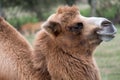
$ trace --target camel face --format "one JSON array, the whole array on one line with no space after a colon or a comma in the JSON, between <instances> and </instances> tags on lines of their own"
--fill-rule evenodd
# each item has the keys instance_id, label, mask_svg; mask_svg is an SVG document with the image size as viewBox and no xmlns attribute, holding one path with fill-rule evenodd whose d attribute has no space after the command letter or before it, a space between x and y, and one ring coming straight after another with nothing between
<instances>
[{"instance_id":1,"label":"camel face","mask_svg":"<svg viewBox=\"0 0 120 80\"><path fill-rule=\"evenodd\" d=\"M116 29L112 23L108 20L106 18L98 17L85 17L80 14L78 9L75 7L67 7L65 8L66 7L58 9L57 13L56 13L49 17L47 21L42 25L43 29L51 36L51 38L55 39L54 41L58 43L56 44L62 45L63 43L63 46L78 46L76 45L87 43L87 44L96 46L100 44L103 41L107 41L111 40L114 36L115 32L116 34Z\"/></svg>"}]
</instances>

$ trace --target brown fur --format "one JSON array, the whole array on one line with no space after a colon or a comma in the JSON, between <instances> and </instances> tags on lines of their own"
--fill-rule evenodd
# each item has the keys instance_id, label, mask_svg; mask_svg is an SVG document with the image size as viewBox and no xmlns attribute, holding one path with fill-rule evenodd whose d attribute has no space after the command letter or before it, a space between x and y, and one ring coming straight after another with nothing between
<instances>
[{"instance_id":1,"label":"brown fur","mask_svg":"<svg viewBox=\"0 0 120 80\"><path fill-rule=\"evenodd\" d=\"M20 36L22 35L16 31L18 30L16 30L8 23L0 17L0 80L39 80L39 76L37 76L37 73L33 67L30 57L31 57L32 50L33 50L31 46L29 44L23 37L24 36Z\"/></svg>"},{"instance_id":2,"label":"brown fur","mask_svg":"<svg viewBox=\"0 0 120 80\"><path fill-rule=\"evenodd\" d=\"M35 49L33 53L33 58L34 66L39 72L51 76L51 79L49 76L48 79L41 79L44 80L100 80L99 72L94 59L93 56L93 52L96 47L100 44L101 40L99 40L97 35L94 33L98 26L90 24L87 22L87 19L80 16L78 8L74 7L76 6L70 7L67 6L59 8L58 12L49 17L49 18L42 26L43 28L37 35L35 43ZM70 29L76 25L76 23L79 23L82 22L84 27L83 29L79 31L75 31L71 32Z\"/></svg>"}]
</instances>

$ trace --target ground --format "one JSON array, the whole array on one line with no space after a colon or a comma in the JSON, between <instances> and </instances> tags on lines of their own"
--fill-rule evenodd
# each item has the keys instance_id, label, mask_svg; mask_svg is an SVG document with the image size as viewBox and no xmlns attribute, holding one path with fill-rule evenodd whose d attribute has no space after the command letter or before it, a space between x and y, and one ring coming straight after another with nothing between
<instances>
[{"instance_id":1,"label":"ground","mask_svg":"<svg viewBox=\"0 0 120 80\"><path fill-rule=\"evenodd\" d=\"M102 78L102 80L119 80L120 78L120 25L118 26L117 27L118 31L115 38L111 41L109 42L104 42L98 47L97 48L95 52L94 51L95 57L95 58L100 69L101 74ZM34 35L29 36L25 37L28 39L31 44L32 44L34 37Z\"/></svg>"}]
</instances>

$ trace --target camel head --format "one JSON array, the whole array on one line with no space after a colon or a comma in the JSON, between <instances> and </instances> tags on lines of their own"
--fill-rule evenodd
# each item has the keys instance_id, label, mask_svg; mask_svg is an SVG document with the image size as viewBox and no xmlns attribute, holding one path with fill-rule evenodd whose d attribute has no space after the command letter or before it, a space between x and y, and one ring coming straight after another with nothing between
<instances>
[{"instance_id":1,"label":"camel head","mask_svg":"<svg viewBox=\"0 0 120 80\"><path fill-rule=\"evenodd\" d=\"M85 17L80 14L79 9L75 6L70 7L66 6L64 7L60 7L55 14L51 15L47 20L42 26L43 30L52 38L50 39L54 39L54 43L55 42L60 45L68 47L74 47L85 46L85 43L87 48L87 46L95 48L98 45L103 41L109 41L113 39L115 35L116 31L116 29L112 22L105 18L101 17Z\"/></svg>"}]
</instances>

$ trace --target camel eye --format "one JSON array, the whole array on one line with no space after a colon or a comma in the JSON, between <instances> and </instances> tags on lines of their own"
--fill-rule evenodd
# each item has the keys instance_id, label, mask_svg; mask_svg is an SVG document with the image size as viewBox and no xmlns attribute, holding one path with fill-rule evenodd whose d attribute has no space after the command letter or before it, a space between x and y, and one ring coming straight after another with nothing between
<instances>
[{"instance_id":1,"label":"camel eye","mask_svg":"<svg viewBox=\"0 0 120 80\"><path fill-rule=\"evenodd\" d=\"M76 24L70 27L70 31L73 32L79 32L82 28L83 30L83 23L76 23Z\"/></svg>"},{"instance_id":2,"label":"camel eye","mask_svg":"<svg viewBox=\"0 0 120 80\"><path fill-rule=\"evenodd\" d=\"M78 29L82 29L83 27L83 23L77 23L77 25Z\"/></svg>"}]
</instances>

